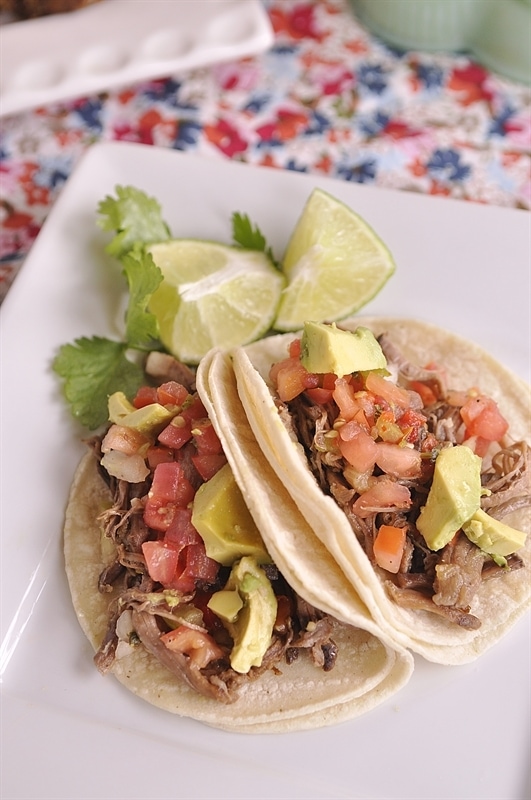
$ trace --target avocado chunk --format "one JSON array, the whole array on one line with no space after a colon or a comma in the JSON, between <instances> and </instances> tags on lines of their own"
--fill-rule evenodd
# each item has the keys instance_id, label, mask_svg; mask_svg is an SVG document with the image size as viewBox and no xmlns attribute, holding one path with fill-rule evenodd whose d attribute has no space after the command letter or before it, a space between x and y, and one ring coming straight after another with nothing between
<instances>
[{"instance_id":1,"label":"avocado chunk","mask_svg":"<svg viewBox=\"0 0 531 800\"><path fill-rule=\"evenodd\" d=\"M483 509L478 509L473 515L471 519L463 525L463 529L468 538L486 553L503 563L505 562L505 556L511 555L524 546L526 539L526 534L513 528L490 516Z\"/></svg>"},{"instance_id":2,"label":"avocado chunk","mask_svg":"<svg viewBox=\"0 0 531 800\"><path fill-rule=\"evenodd\" d=\"M373 370L385 370L387 365L386 359L378 342L371 331L367 327L360 326L353 332L340 329L333 324L305 322L301 340L301 362L308 372L320 374L332 373L339 377L356 372L363 372Z\"/></svg>"},{"instance_id":3,"label":"avocado chunk","mask_svg":"<svg viewBox=\"0 0 531 800\"><path fill-rule=\"evenodd\" d=\"M145 435L150 436L155 436L176 416L178 409L169 410L164 406L158 403L152 403L141 408L137 409L123 417L120 424L127 427L132 428Z\"/></svg>"},{"instance_id":4,"label":"avocado chunk","mask_svg":"<svg viewBox=\"0 0 531 800\"><path fill-rule=\"evenodd\" d=\"M437 551L444 547L462 527L464 523L471 519L480 506L480 498L482 493L480 476L482 460L468 447L461 444L441 450L436 459L432 484L425 505L421 510L416 525L431 550Z\"/></svg>"},{"instance_id":5,"label":"avocado chunk","mask_svg":"<svg viewBox=\"0 0 531 800\"><path fill-rule=\"evenodd\" d=\"M255 559L245 555L241 560L234 564L224 591L237 591L242 601L242 607L233 622L225 621L225 625L233 640L233 646L230 656L231 667L237 672L245 674L254 666L260 666L270 644L277 613L277 600L269 580Z\"/></svg>"},{"instance_id":6,"label":"avocado chunk","mask_svg":"<svg viewBox=\"0 0 531 800\"><path fill-rule=\"evenodd\" d=\"M108 397L108 413L109 421L115 424L123 424L123 419L129 414L135 411L135 408L122 391L117 391Z\"/></svg>"},{"instance_id":7,"label":"avocado chunk","mask_svg":"<svg viewBox=\"0 0 531 800\"><path fill-rule=\"evenodd\" d=\"M212 478L200 486L195 495L193 504L192 523L203 539L207 555L225 566L229 566L243 556L252 556L260 563L270 563L271 559L267 551L259 531L246 505L242 494L236 482L229 464L225 464Z\"/></svg>"},{"instance_id":8,"label":"avocado chunk","mask_svg":"<svg viewBox=\"0 0 531 800\"><path fill-rule=\"evenodd\" d=\"M207 605L218 617L228 623L235 622L239 612L243 606L243 601L237 589L231 590L224 589L213 594Z\"/></svg>"}]
</instances>

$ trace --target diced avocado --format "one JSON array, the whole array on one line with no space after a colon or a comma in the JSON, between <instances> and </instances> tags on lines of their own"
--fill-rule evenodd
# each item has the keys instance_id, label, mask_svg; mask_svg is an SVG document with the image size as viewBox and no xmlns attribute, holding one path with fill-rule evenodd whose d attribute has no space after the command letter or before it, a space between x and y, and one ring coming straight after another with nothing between
<instances>
[{"instance_id":1,"label":"diced avocado","mask_svg":"<svg viewBox=\"0 0 531 800\"><path fill-rule=\"evenodd\" d=\"M237 672L244 674L253 666L260 666L264 655L270 644L277 613L277 600L270 582L265 573L254 558L245 556L233 566L225 590L236 590L242 599L243 605L234 622L225 622L226 626L233 640L233 646L230 657L231 666Z\"/></svg>"},{"instance_id":2,"label":"diced avocado","mask_svg":"<svg viewBox=\"0 0 531 800\"><path fill-rule=\"evenodd\" d=\"M303 365L309 372L318 374L333 373L339 377L356 372L385 369L387 365L386 359L378 342L371 331L367 327L360 326L353 332L340 329L333 324L305 322L301 342L301 361Z\"/></svg>"},{"instance_id":3,"label":"diced avocado","mask_svg":"<svg viewBox=\"0 0 531 800\"><path fill-rule=\"evenodd\" d=\"M237 590L226 590L224 589L213 594L207 605L215 614L223 620L230 623L235 621L239 612L243 606L243 600Z\"/></svg>"},{"instance_id":4,"label":"diced avocado","mask_svg":"<svg viewBox=\"0 0 531 800\"><path fill-rule=\"evenodd\" d=\"M152 403L139 409L135 409L121 419L120 424L127 427L134 429L147 436L156 435L169 423L176 414L177 410L169 410L159 403Z\"/></svg>"},{"instance_id":5,"label":"diced avocado","mask_svg":"<svg viewBox=\"0 0 531 800\"><path fill-rule=\"evenodd\" d=\"M444 547L480 507L481 487L480 473L481 469L481 458L475 455L469 447L462 445L444 448L436 458L433 480L425 506L421 510L416 525L431 550L437 551Z\"/></svg>"},{"instance_id":6,"label":"diced avocado","mask_svg":"<svg viewBox=\"0 0 531 800\"><path fill-rule=\"evenodd\" d=\"M468 538L482 550L493 557L503 557L513 554L524 546L526 539L526 534L511 527L487 514L482 509L478 509L469 521L464 524L463 529Z\"/></svg>"},{"instance_id":7,"label":"diced avocado","mask_svg":"<svg viewBox=\"0 0 531 800\"><path fill-rule=\"evenodd\" d=\"M135 411L135 407L130 402L122 391L117 391L108 397L108 413L109 421L115 424L123 424L123 419L129 414Z\"/></svg>"},{"instance_id":8,"label":"diced avocado","mask_svg":"<svg viewBox=\"0 0 531 800\"><path fill-rule=\"evenodd\" d=\"M252 556L260 563L270 563L271 559L266 549L259 531L246 505L229 464L226 464L209 480L200 486L194 498L192 518L192 523L203 539L207 555L225 566L229 566L243 556Z\"/></svg>"}]
</instances>

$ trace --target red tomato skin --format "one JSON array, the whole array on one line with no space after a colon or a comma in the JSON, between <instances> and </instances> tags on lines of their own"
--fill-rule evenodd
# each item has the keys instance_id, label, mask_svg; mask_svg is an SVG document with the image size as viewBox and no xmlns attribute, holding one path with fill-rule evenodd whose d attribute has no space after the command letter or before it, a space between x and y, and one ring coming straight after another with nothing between
<instances>
[{"instance_id":1,"label":"red tomato skin","mask_svg":"<svg viewBox=\"0 0 531 800\"><path fill-rule=\"evenodd\" d=\"M170 544L159 541L147 541L142 544L142 550L150 577L155 581L167 587L174 577L178 564L179 554Z\"/></svg>"},{"instance_id":2,"label":"red tomato skin","mask_svg":"<svg viewBox=\"0 0 531 800\"><path fill-rule=\"evenodd\" d=\"M192 463L203 481L208 481L228 462L224 454L220 453L221 454L198 454L191 457Z\"/></svg>"},{"instance_id":3,"label":"red tomato skin","mask_svg":"<svg viewBox=\"0 0 531 800\"><path fill-rule=\"evenodd\" d=\"M303 392L306 387L305 382L307 372L298 359L291 359L281 367L276 375L277 389L280 399L284 402L288 402L296 397Z\"/></svg>"},{"instance_id":4,"label":"red tomato skin","mask_svg":"<svg viewBox=\"0 0 531 800\"><path fill-rule=\"evenodd\" d=\"M200 535L192 524L191 520L192 516L192 509L187 508L185 509L176 509L173 519L164 536L164 541L171 544L179 550L188 545L202 543L202 539Z\"/></svg>"},{"instance_id":5,"label":"red tomato skin","mask_svg":"<svg viewBox=\"0 0 531 800\"><path fill-rule=\"evenodd\" d=\"M300 359L301 351L301 339L297 338L292 341L289 346L289 358Z\"/></svg>"},{"instance_id":6,"label":"red tomato skin","mask_svg":"<svg viewBox=\"0 0 531 800\"><path fill-rule=\"evenodd\" d=\"M428 384L418 381L414 381L409 384L411 390L416 392L421 398L424 407L429 406L436 402L437 398L436 394Z\"/></svg>"},{"instance_id":7,"label":"red tomato skin","mask_svg":"<svg viewBox=\"0 0 531 800\"><path fill-rule=\"evenodd\" d=\"M161 444L171 449L178 450L185 444L192 439L191 420L182 420L182 415L179 415L163 429L157 438ZM183 424L178 424L181 420Z\"/></svg>"},{"instance_id":8,"label":"red tomato skin","mask_svg":"<svg viewBox=\"0 0 531 800\"><path fill-rule=\"evenodd\" d=\"M143 516L144 521L147 526L152 529L161 532L165 532L171 524L174 518L177 507L174 503L170 503L162 500L158 500L148 499L144 509Z\"/></svg>"},{"instance_id":9,"label":"red tomato skin","mask_svg":"<svg viewBox=\"0 0 531 800\"><path fill-rule=\"evenodd\" d=\"M206 418L195 421L192 428L192 432L198 453L204 455L217 455L222 453L222 445L212 424L208 418Z\"/></svg>"},{"instance_id":10,"label":"red tomato skin","mask_svg":"<svg viewBox=\"0 0 531 800\"><path fill-rule=\"evenodd\" d=\"M189 404L185 404L181 412L181 416L187 421L194 421L208 416L207 412L199 396L195 395Z\"/></svg>"},{"instance_id":11,"label":"red tomato skin","mask_svg":"<svg viewBox=\"0 0 531 800\"><path fill-rule=\"evenodd\" d=\"M154 470L156 466L160 463L172 461L174 460L174 455L171 449L161 446L153 445L148 450L146 458L147 457L148 464L151 470Z\"/></svg>"},{"instance_id":12,"label":"red tomato skin","mask_svg":"<svg viewBox=\"0 0 531 800\"><path fill-rule=\"evenodd\" d=\"M499 441L507 432L509 425L499 410L498 406L494 400L484 395L480 395L475 397L471 397L460 410L461 416L465 424L467 437L477 436L490 441Z\"/></svg>"},{"instance_id":13,"label":"red tomato skin","mask_svg":"<svg viewBox=\"0 0 531 800\"><path fill-rule=\"evenodd\" d=\"M333 390L322 387L307 388L305 394L316 404L319 405L324 405L328 403L332 400L333 396Z\"/></svg>"},{"instance_id":14,"label":"red tomato skin","mask_svg":"<svg viewBox=\"0 0 531 800\"><path fill-rule=\"evenodd\" d=\"M138 389L138 390L132 402L133 406L138 409L157 402L157 390L155 387L143 386Z\"/></svg>"},{"instance_id":15,"label":"red tomato skin","mask_svg":"<svg viewBox=\"0 0 531 800\"><path fill-rule=\"evenodd\" d=\"M156 466L153 475L153 479L144 510L144 522L150 527L159 531L166 531L172 522L177 508L186 508L192 501L196 491L185 475L182 466L177 462L162 462Z\"/></svg>"},{"instance_id":16,"label":"red tomato skin","mask_svg":"<svg viewBox=\"0 0 531 800\"><path fill-rule=\"evenodd\" d=\"M366 378L365 383L367 390L371 392L377 397L384 399L392 407L397 407L407 409L411 403L411 398L408 391L387 380L374 372L369 372Z\"/></svg>"},{"instance_id":17,"label":"red tomato skin","mask_svg":"<svg viewBox=\"0 0 531 800\"><path fill-rule=\"evenodd\" d=\"M165 406L170 405L181 406L187 398L189 394L188 390L181 384L175 381L170 381L160 385L157 389L157 399L160 404Z\"/></svg>"},{"instance_id":18,"label":"red tomato skin","mask_svg":"<svg viewBox=\"0 0 531 800\"><path fill-rule=\"evenodd\" d=\"M374 468L377 450L376 443L368 433L360 426L356 423L352 421L339 430L338 445L343 458L360 473L364 473Z\"/></svg>"}]
</instances>

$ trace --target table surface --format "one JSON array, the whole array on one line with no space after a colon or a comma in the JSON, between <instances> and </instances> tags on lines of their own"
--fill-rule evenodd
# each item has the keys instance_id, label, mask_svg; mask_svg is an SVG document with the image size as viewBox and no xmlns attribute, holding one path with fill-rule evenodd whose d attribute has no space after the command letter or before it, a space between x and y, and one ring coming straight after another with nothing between
<instances>
[{"instance_id":1,"label":"table surface","mask_svg":"<svg viewBox=\"0 0 531 800\"><path fill-rule=\"evenodd\" d=\"M0 238L0 302L7 292L64 185L83 153L97 141L124 140L192 152L208 158L221 158L427 194L443 195L473 202L529 210L531 205L531 89L489 71L464 54L397 51L368 33L355 16L348 0L263 0L275 33L272 49L258 56L198 69L12 115L0 121L1 227Z\"/></svg>"}]
</instances>

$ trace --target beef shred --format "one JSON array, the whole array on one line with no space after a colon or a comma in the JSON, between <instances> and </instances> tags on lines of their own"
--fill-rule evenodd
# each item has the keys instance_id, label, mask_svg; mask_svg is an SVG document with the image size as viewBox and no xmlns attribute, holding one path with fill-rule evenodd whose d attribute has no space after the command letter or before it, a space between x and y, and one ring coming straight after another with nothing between
<instances>
[{"instance_id":1,"label":"beef shred","mask_svg":"<svg viewBox=\"0 0 531 800\"><path fill-rule=\"evenodd\" d=\"M333 497L343 511L373 567L377 570L372 548L377 531L382 524L405 527L407 532L406 545L399 571L396 575L380 570L389 595L396 603L405 607L428 611L466 629L478 629L482 622L469 611L475 596L484 580L501 576L524 565L517 553L507 558L505 567L499 566L461 532L439 552L431 552L414 524L422 506L425 502L433 473L433 462L426 461L419 477L415 479L401 479L409 488L412 500L411 507L406 511L392 508L362 518L354 513L352 506L359 494L344 476L346 462L338 451L326 445L327 434L331 435L339 411L334 403L316 404L304 393L285 404L278 402L280 417L304 446L310 468L323 492ZM494 517L500 519L515 510L531 505L529 449L525 442L519 441L502 445L482 471L482 485L490 491L481 500L482 508ZM388 361L398 372L398 384L407 387L411 381L425 381L433 391L435 402L422 410L426 422L416 446L422 449L423 438L435 437L439 447L456 444L463 430L458 408L447 401L447 391L442 371L421 369L405 359L388 336L384 333L379 340ZM381 474L376 467L375 475Z\"/></svg>"}]
</instances>

